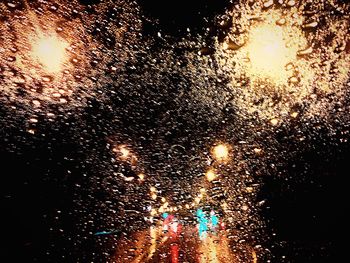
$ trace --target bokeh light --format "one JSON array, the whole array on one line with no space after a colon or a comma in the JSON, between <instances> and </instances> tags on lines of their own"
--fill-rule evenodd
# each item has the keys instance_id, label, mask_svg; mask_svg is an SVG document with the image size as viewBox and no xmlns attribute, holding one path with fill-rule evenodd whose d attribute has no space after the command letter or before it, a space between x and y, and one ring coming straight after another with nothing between
<instances>
[{"instance_id":1,"label":"bokeh light","mask_svg":"<svg viewBox=\"0 0 350 263\"><path fill-rule=\"evenodd\" d=\"M42 36L32 42L32 51L31 53L33 58L37 60L43 66L45 71L49 73L56 73L62 70L64 64L68 62L68 55L65 49L69 46L67 42L61 39L54 35L49 36Z\"/></svg>"}]
</instances>

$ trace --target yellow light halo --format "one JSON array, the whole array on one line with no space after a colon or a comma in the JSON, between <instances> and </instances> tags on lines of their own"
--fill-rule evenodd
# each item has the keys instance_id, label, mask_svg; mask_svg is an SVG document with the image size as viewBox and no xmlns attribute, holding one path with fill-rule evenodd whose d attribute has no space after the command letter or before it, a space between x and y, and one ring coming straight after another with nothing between
<instances>
[{"instance_id":1,"label":"yellow light halo","mask_svg":"<svg viewBox=\"0 0 350 263\"><path fill-rule=\"evenodd\" d=\"M205 174L207 180L210 182L216 179L218 176L215 171L214 169L209 169Z\"/></svg>"},{"instance_id":2,"label":"yellow light halo","mask_svg":"<svg viewBox=\"0 0 350 263\"><path fill-rule=\"evenodd\" d=\"M55 33L46 34L39 32L36 37L35 37L30 40L31 46L31 57L36 61L42 66L44 71L51 74L61 72L63 69L64 64L68 62L68 58L67 49L69 45L68 42L61 38Z\"/></svg>"},{"instance_id":3,"label":"yellow light halo","mask_svg":"<svg viewBox=\"0 0 350 263\"><path fill-rule=\"evenodd\" d=\"M248 32L247 41L242 50L248 59L247 74L253 79L265 79L272 81L277 84L286 84L293 73L293 71L288 71L286 67L289 63L293 63L298 59L297 55L299 50L305 48L308 44L305 36L299 26L299 28L286 22L282 24L277 23L281 20L281 13L276 10L270 10L269 13L263 15L263 21L253 22ZM302 24L302 20L299 21L296 17L297 24Z\"/></svg>"},{"instance_id":4,"label":"yellow light halo","mask_svg":"<svg viewBox=\"0 0 350 263\"><path fill-rule=\"evenodd\" d=\"M229 153L229 147L225 144L218 144L212 148L212 154L214 158L218 161L226 161L228 159Z\"/></svg>"}]
</instances>

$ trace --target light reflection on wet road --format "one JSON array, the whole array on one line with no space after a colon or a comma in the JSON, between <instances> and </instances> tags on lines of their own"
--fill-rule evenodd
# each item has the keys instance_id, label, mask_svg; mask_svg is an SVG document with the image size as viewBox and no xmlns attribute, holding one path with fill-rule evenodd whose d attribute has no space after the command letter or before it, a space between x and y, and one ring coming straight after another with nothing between
<instances>
[{"instance_id":1,"label":"light reflection on wet road","mask_svg":"<svg viewBox=\"0 0 350 263\"><path fill-rule=\"evenodd\" d=\"M114 257L114 263L151 263L155 262L176 263L186 262L191 263L201 263L240 262L244 257L244 262L257 262L255 253L249 246L245 250L245 255L236 255L233 251L232 246L236 246L228 239L229 234L225 229L216 234L209 234L202 240L199 239L196 227L187 226L182 228L182 233L178 235L173 235L170 233L163 233L161 226L153 226L146 230L141 231L133 235L122 238L118 243L118 248Z\"/></svg>"}]
</instances>

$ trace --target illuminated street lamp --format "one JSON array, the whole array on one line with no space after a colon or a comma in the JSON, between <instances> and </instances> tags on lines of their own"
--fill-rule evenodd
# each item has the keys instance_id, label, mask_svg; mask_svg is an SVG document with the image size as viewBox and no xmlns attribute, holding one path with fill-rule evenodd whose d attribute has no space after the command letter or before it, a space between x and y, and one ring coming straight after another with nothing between
<instances>
[{"instance_id":1,"label":"illuminated street lamp","mask_svg":"<svg viewBox=\"0 0 350 263\"><path fill-rule=\"evenodd\" d=\"M207 171L205 175L208 181L210 182L216 179L218 176L213 169L211 169Z\"/></svg>"},{"instance_id":2,"label":"illuminated street lamp","mask_svg":"<svg viewBox=\"0 0 350 263\"><path fill-rule=\"evenodd\" d=\"M252 29L250 33L250 40L247 45L248 53L249 58L251 62L252 70L257 74L262 74L265 76L270 77L274 79L279 78L286 73L284 69L286 64L292 59L296 57L296 51L294 51L294 54L286 46L286 40L284 39L283 32L282 28L276 25L262 24Z\"/></svg>"},{"instance_id":3,"label":"illuminated street lamp","mask_svg":"<svg viewBox=\"0 0 350 263\"><path fill-rule=\"evenodd\" d=\"M226 161L228 158L229 154L229 150L228 146L223 144L218 144L220 145L215 146L212 151L213 157L218 161Z\"/></svg>"},{"instance_id":4,"label":"illuminated street lamp","mask_svg":"<svg viewBox=\"0 0 350 263\"><path fill-rule=\"evenodd\" d=\"M41 36L36 39L32 39L32 45L31 56L35 59L42 65L44 70L49 73L56 73L62 70L63 65L68 61L68 58L66 48L68 47L68 43L64 40L54 35L45 36L41 34Z\"/></svg>"}]
</instances>

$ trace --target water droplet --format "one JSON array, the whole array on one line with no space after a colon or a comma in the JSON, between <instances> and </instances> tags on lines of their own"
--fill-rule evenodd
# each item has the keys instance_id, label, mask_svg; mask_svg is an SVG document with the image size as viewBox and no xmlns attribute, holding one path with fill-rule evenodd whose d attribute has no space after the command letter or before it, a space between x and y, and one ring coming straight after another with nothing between
<instances>
[{"instance_id":1,"label":"water droplet","mask_svg":"<svg viewBox=\"0 0 350 263\"><path fill-rule=\"evenodd\" d=\"M50 5L50 10L55 11L59 10L58 9L58 6L52 5L51 7Z\"/></svg>"},{"instance_id":2,"label":"water droplet","mask_svg":"<svg viewBox=\"0 0 350 263\"><path fill-rule=\"evenodd\" d=\"M286 19L284 18L282 18L276 21L277 26L278 25L281 26L286 24Z\"/></svg>"},{"instance_id":3,"label":"water droplet","mask_svg":"<svg viewBox=\"0 0 350 263\"><path fill-rule=\"evenodd\" d=\"M311 22L304 25L303 28L308 29L314 28L317 27L318 23L317 21L313 21L315 22Z\"/></svg>"},{"instance_id":4,"label":"water droplet","mask_svg":"<svg viewBox=\"0 0 350 263\"><path fill-rule=\"evenodd\" d=\"M202 47L204 48L201 48L199 52L198 51L199 55L209 55L214 53L214 49L206 47Z\"/></svg>"},{"instance_id":5,"label":"water droplet","mask_svg":"<svg viewBox=\"0 0 350 263\"><path fill-rule=\"evenodd\" d=\"M14 3L10 2L9 3L8 1L7 6L11 8L15 8L16 6Z\"/></svg>"},{"instance_id":6,"label":"water droplet","mask_svg":"<svg viewBox=\"0 0 350 263\"><path fill-rule=\"evenodd\" d=\"M301 56L311 54L313 50L312 47L313 46L310 46L302 50L299 50L297 53L298 56Z\"/></svg>"},{"instance_id":7,"label":"water droplet","mask_svg":"<svg viewBox=\"0 0 350 263\"><path fill-rule=\"evenodd\" d=\"M44 82L50 82L54 79L50 76L43 76L42 79Z\"/></svg>"},{"instance_id":8,"label":"water droplet","mask_svg":"<svg viewBox=\"0 0 350 263\"><path fill-rule=\"evenodd\" d=\"M254 187L246 187L246 192L248 193L252 193L254 189L252 188Z\"/></svg>"},{"instance_id":9,"label":"water droplet","mask_svg":"<svg viewBox=\"0 0 350 263\"><path fill-rule=\"evenodd\" d=\"M300 81L300 79L294 76L293 76L289 79L290 83L295 84L299 83Z\"/></svg>"},{"instance_id":10,"label":"water droplet","mask_svg":"<svg viewBox=\"0 0 350 263\"><path fill-rule=\"evenodd\" d=\"M287 71L289 71L293 69L294 67L293 63L288 63L285 68L286 68Z\"/></svg>"},{"instance_id":11,"label":"water droplet","mask_svg":"<svg viewBox=\"0 0 350 263\"><path fill-rule=\"evenodd\" d=\"M230 41L224 43L224 48L230 50L237 50L243 46L245 44L238 44L231 40L228 40Z\"/></svg>"},{"instance_id":12,"label":"water droplet","mask_svg":"<svg viewBox=\"0 0 350 263\"><path fill-rule=\"evenodd\" d=\"M291 115L292 118L295 118L299 115L298 112L292 112Z\"/></svg>"},{"instance_id":13,"label":"water droplet","mask_svg":"<svg viewBox=\"0 0 350 263\"><path fill-rule=\"evenodd\" d=\"M273 125L277 125L278 123L278 119L276 118L274 118L270 120L270 123Z\"/></svg>"},{"instance_id":14,"label":"water droplet","mask_svg":"<svg viewBox=\"0 0 350 263\"><path fill-rule=\"evenodd\" d=\"M264 8L268 8L272 6L273 4L273 0L269 0L265 2L264 1L263 6Z\"/></svg>"},{"instance_id":15,"label":"water droplet","mask_svg":"<svg viewBox=\"0 0 350 263\"><path fill-rule=\"evenodd\" d=\"M10 48L11 52L16 53L18 51L17 47L12 47Z\"/></svg>"},{"instance_id":16,"label":"water droplet","mask_svg":"<svg viewBox=\"0 0 350 263\"><path fill-rule=\"evenodd\" d=\"M31 134L35 134L35 130L34 129L30 129L26 131Z\"/></svg>"},{"instance_id":17,"label":"water droplet","mask_svg":"<svg viewBox=\"0 0 350 263\"><path fill-rule=\"evenodd\" d=\"M262 152L262 149L260 148L254 148L254 153L258 154Z\"/></svg>"},{"instance_id":18,"label":"water droplet","mask_svg":"<svg viewBox=\"0 0 350 263\"><path fill-rule=\"evenodd\" d=\"M32 102L35 107L40 107L41 105L40 101L36 100L33 100Z\"/></svg>"},{"instance_id":19,"label":"water droplet","mask_svg":"<svg viewBox=\"0 0 350 263\"><path fill-rule=\"evenodd\" d=\"M287 2L287 6L291 7L295 6L296 2L293 0L291 0Z\"/></svg>"},{"instance_id":20,"label":"water droplet","mask_svg":"<svg viewBox=\"0 0 350 263\"><path fill-rule=\"evenodd\" d=\"M16 61L16 57L12 56L9 56L7 59L7 61L12 62Z\"/></svg>"},{"instance_id":21,"label":"water droplet","mask_svg":"<svg viewBox=\"0 0 350 263\"><path fill-rule=\"evenodd\" d=\"M78 63L78 59L76 58L74 58L71 60L73 64L77 64Z\"/></svg>"}]
</instances>

